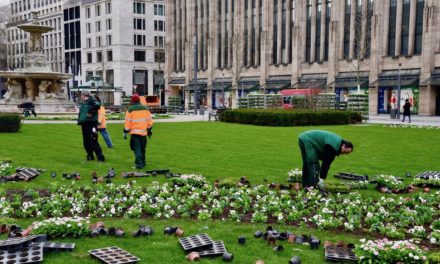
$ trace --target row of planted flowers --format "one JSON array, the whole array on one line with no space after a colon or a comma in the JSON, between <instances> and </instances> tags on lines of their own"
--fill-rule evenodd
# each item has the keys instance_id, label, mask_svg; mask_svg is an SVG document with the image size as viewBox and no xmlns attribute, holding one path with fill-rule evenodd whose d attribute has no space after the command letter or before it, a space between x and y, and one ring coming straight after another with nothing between
<instances>
[{"instance_id":1,"label":"row of planted flowers","mask_svg":"<svg viewBox=\"0 0 440 264\"><path fill-rule=\"evenodd\" d=\"M383 197L376 199L369 197L362 197L359 193L339 194L324 197L317 191L303 191L295 192L284 190L272 190L265 186L219 188L207 183L204 177L196 175L182 175L182 178L174 178L172 183L161 184L154 182L148 186L140 186L133 182L123 185L99 185L95 187L79 187L74 184L58 186L53 185L49 193L44 196L35 191L5 195L0 198L0 216L17 218L36 217L85 216L98 217L116 217L137 218L141 217L168 218L177 217L204 220L214 219L264 223L265 222L275 222L292 225L315 226L320 229L343 229L347 231L361 230L381 234L393 239L414 238L420 239L435 245L440 245L440 192L422 193L415 194L411 197Z\"/></svg>"}]
</instances>

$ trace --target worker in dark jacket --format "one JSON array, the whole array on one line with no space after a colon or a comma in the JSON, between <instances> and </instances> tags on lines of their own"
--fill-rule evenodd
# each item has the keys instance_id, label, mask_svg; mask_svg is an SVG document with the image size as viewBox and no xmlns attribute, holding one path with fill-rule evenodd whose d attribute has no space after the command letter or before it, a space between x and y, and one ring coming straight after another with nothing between
<instances>
[{"instance_id":1,"label":"worker in dark jacket","mask_svg":"<svg viewBox=\"0 0 440 264\"><path fill-rule=\"evenodd\" d=\"M329 168L335 157L341 154L347 154L353 152L353 144L350 142L343 139L339 136L333 133L321 130L312 130L301 133L299 136L299 145L303 161L302 182L304 187L317 186L324 190L324 180L327 176ZM321 167L318 160L322 160L322 165Z\"/></svg>"},{"instance_id":2,"label":"worker in dark jacket","mask_svg":"<svg viewBox=\"0 0 440 264\"><path fill-rule=\"evenodd\" d=\"M124 132L124 139L128 138L127 137L127 133L131 134L130 142L130 146L135 155L135 169L143 169L146 165L146 158L145 154L147 142L147 134L150 138L152 134L153 122L151 114L147 106L142 105L140 102L140 97L136 94L134 94L131 99L131 105L126 112Z\"/></svg>"},{"instance_id":3,"label":"worker in dark jacket","mask_svg":"<svg viewBox=\"0 0 440 264\"><path fill-rule=\"evenodd\" d=\"M86 150L87 154L87 160L94 160L94 154L96 154L97 160L102 162L106 161L98 141L98 111L100 107L100 103L96 99L89 91L82 91L81 96L82 101L79 112L78 117L78 125L81 125L82 131L84 149Z\"/></svg>"}]
</instances>

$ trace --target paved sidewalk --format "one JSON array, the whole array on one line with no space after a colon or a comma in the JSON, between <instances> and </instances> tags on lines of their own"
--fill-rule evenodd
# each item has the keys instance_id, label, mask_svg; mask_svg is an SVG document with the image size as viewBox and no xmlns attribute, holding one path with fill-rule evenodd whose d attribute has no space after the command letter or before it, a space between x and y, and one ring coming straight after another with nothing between
<instances>
[{"instance_id":1,"label":"paved sidewalk","mask_svg":"<svg viewBox=\"0 0 440 264\"><path fill-rule=\"evenodd\" d=\"M398 119L391 119L389 114L383 114L379 115L375 115L375 116L370 115L368 120L367 123L374 124L402 124L416 126L433 126L440 127L440 116L426 116L412 115L411 118L411 123L408 123L408 119L406 116L405 120L405 123L401 122L402 118L403 120L403 115L400 116L400 120Z\"/></svg>"},{"instance_id":2,"label":"paved sidewalk","mask_svg":"<svg viewBox=\"0 0 440 264\"><path fill-rule=\"evenodd\" d=\"M174 115L170 115L173 117L169 118L157 119L153 121L157 123L164 122L190 122L207 121L209 120L208 113L204 112L207 114L203 115L197 115L190 114L188 115L184 114ZM75 120L33 120L25 119L23 124L75 124L78 122ZM116 124L120 123L124 123L124 120L107 120L107 123Z\"/></svg>"}]
</instances>

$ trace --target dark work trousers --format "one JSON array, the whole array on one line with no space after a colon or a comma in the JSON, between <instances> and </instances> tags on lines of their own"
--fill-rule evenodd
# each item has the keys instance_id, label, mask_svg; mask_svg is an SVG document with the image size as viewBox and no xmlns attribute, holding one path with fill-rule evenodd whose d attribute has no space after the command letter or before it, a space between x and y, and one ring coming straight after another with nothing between
<instances>
[{"instance_id":1,"label":"dark work trousers","mask_svg":"<svg viewBox=\"0 0 440 264\"><path fill-rule=\"evenodd\" d=\"M135 162L136 168L144 168L146 165L146 156L145 156L147 141L146 136L136 135L137 134L132 134L130 140L130 146L132 151L134 151L135 157Z\"/></svg>"},{"instance_id":2,"label":"dark work trousers","mask_svg":"<svg viewBox=\"0 0 440 264\"><path fill-rule=\"evenodd\" d=\"M302 181L303 187L307 187L316 186L319 180L319 175L320 167L319 162L307 162L307 158L306 151L304 145L304 144L300 139L298 143L300 148L303 162L302 173Z\"/></svg>"},{"instance_id":3,"label":"dark work trousers","mask_svg":"<svg viewBox=\"0 0 440 264\"><path fill-rule=\"evenodd\" d=\"M88 157L90 160L94 159L94 153L95 153L98 160L100 161L104 161L105 159L98 141L98 130L96 125L88 124L84 124L80 127L82 128L83 142L84 149L86 150ZM95 128L95 132L93 132L93 128Z\"/></svg>"}]
</instances>

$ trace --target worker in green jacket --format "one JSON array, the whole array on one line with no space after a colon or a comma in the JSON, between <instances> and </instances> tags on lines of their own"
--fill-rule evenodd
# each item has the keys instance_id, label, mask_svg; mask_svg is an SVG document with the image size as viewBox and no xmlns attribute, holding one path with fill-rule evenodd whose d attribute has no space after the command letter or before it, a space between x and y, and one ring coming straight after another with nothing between
<instances>
[{"instance_id":1,"label":"worker in green jacket","mask_svg":"<svg viewBox=\"0 0 440 264\"><path fill-rule=\"evenodd\" d=\"M303 187L318 187L324 190L324 180L327 176L329 168L335 157L341 154L350 154L353 150L353 144L349 141L343 139L338 135L327 131L319 130L311 130L301 133L299 136L299 145L303 161L302 180ZM322 165L321 167L318 160L322 160Z\"/></svg>"}]
</instances>

